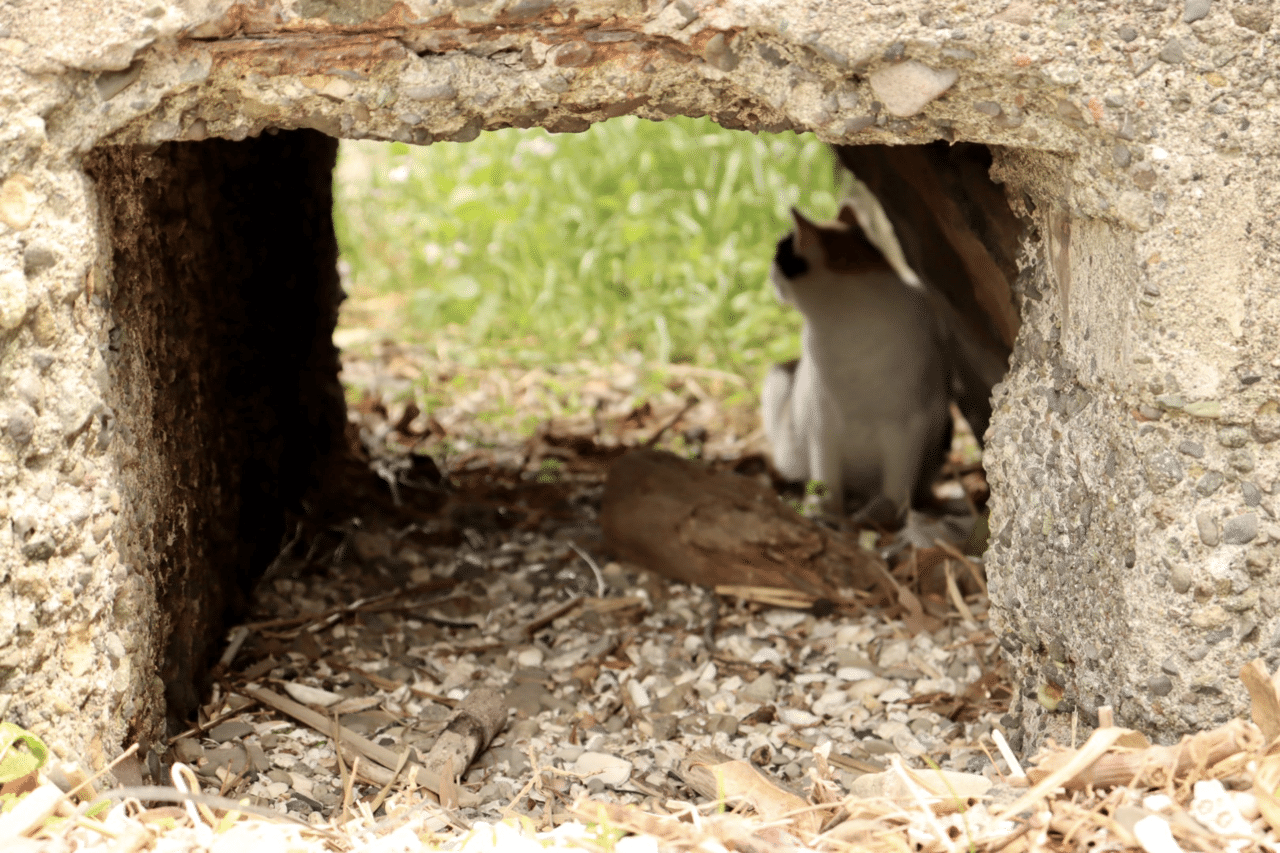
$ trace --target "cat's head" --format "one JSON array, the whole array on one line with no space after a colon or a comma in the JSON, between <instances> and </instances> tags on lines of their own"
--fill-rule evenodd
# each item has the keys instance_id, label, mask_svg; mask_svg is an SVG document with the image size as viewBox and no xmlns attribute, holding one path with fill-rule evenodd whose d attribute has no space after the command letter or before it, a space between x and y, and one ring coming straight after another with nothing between
<instances>
[{"instance_id":1,"label":"cat's head","mask_svg":"<svg viewBox=\"0 0 1280 853\"><path fill-rule=\"evenodd\" d=\"M841 208L836 220L826 223L816 223L809 220L796 209L791 209L796 228L778 241L770 277L779 299L786 303L792 303L791 286L817 274L855 275L860 273L891 270L891 266L877 247L870 242L858 221L852 206L847 201Z\"/></svg>"}]
</instances>

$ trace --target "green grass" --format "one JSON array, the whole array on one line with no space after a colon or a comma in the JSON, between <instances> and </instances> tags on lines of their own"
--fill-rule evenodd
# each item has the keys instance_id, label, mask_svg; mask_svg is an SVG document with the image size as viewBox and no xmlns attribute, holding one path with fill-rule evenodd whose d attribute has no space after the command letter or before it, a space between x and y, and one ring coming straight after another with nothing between
<instances>
[{"instance_id":1,"label":"green grass","mask_svg":"<svg viewBox=\"0 0 1280 853\"><path fill-rule=\"evenodd\" d=\"M404 295L403 308L391 322L401 339L427 341L443 333L462 337L481 361L547 364L583 358L611 360L636 352L651 367L678 361L760 377L766 363L796 356L799 316L777 304L766 278L775 242L789 227L792 204L819 218L834 215L836 194L830 152L812 136L751 134L724 130L707 120L678 119L657 123L624 116L575 135L550 135L540 129L490 132L467 144L441 143L419 149L397 143L343 142L337 180L335 221L354 296Z\"/></svg>"}]
</instances>

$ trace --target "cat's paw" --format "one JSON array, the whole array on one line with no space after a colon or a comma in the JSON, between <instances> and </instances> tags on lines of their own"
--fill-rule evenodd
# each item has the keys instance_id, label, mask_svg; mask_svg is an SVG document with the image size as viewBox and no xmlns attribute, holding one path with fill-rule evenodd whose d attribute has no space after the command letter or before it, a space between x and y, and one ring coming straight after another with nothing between
<instances>
[{"instance_id":1,"label":"cat's paw","mask_svg":"<svg viewBox=\"0 0 1280 853\"><path fill-rule=\"evenodd\" d=\"M849 519L850 526L863 527L871 526L889 529L895 529L900 526L906 514L906 507L900 507L887 497L879 495L866 504Z\"/></svg>"}]
</instances>

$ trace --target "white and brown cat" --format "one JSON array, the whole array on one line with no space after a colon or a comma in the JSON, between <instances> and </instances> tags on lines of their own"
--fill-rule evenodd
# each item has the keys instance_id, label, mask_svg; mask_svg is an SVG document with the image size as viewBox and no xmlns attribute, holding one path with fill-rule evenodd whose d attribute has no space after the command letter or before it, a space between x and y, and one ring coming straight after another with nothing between
<instances>
[{"instance_id":1,"label":"white and brown cat","mask_svg":"<svg viewBox=\"0 0 1280 853\"><path fill-rule=\"evenodd\" d=\"M929 500L931 485L947 456L952 430L946 332L931 309L926 291L901 279L860 228L852 207L845 205L834 223L815 224L793 210L795 230L779 240L770 278L780 301L796 307L804 317L801 358L772 368L765 379L762 400L764 426L777 471L789 480L820 481L826 488L823 511L834 520L843 519L846 491L865 503L859 517L881 521L903 518L909 509Z\"/></svg>"}]
</instances>

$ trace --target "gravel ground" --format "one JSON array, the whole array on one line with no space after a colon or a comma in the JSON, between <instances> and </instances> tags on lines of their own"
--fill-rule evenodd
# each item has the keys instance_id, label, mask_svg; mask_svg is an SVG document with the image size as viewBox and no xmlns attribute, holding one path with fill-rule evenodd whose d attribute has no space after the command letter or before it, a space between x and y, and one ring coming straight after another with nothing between
<instances>
[{"instance_id":1,"label":"gravel ground","mask_svg":"<svg viewBox=\"0 0 1280 853\"><path fill-rule=\"evenodd\" d=\"M245 684L295 699L398 756L410 748L420 764L458 706L481 687L501 691L510 720L460 780L467 805L435 812L427 827L444 834L517 814L546 829L567 819L584 796L664 814L691 797L681 765L705 751L748 761L782 786L802 793L819 777L846 791L858 776L883 771L893 755L908 765L1001 774L982 745L1006 708L1008 691L981 595L971 598L965 619L940 600L915 630L880 609L825 613L769 607L677 583L607 559L596 522L608 460L684 412L668 441L724 465L738 464L758 447L759 435L741 434L698 380L731 384L715 374L677 378L665 398L639 400L634 369L584 367L574 393L593 395L593 415L553 421L522 442L496 426L464 435L457 428L505 397L547 408L550 374L488 372L471 390L424 416L410 395L431 358L405 347L384 346L371 358L347 360L345 379L360 395L351 417L384 480L358 484L364 511L317 531L306 526L260 587L254 616L231 636L241 644L221 677L204 725L173 743L173 755L195 769L202 787L316 824L366 812L375 819L422 800L413 783L374 767L355 749L336 751L332 732L315 730L246 696ZM405 452L433 452L447 472Z\"/></svg>"}]
</instances>

